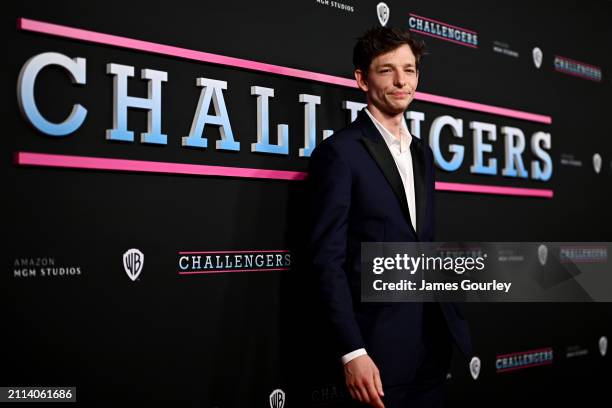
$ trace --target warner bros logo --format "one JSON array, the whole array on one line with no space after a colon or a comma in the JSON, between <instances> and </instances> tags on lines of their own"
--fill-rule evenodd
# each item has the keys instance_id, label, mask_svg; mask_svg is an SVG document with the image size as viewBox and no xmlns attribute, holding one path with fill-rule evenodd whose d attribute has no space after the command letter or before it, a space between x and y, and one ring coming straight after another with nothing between
<instances>
[{"instance_id":1,"label":"warner bros logo","mask_svg":"<svg viewBox=\"0 0 612 408\"><path fill-rule=\"evenodd\" d=\"M389 19L390 14L390 10L388 6L383 2L381 2L377 4L377 13L378 19L381 25L384 26L386 25Z\"/></svg>"},{"instance_id":2,"label":"warner bros logo","mask_svg":"<svg viewBox=\"0 0 612 408\"><path fill-rule=\"evenodd\" d=\"M479 358L477 357L473 357L470 362L469 367L470 369L470 373L475 381L478 377L480 372L481 366L481 362Z\"/></svg>"},{"instance_id":3,"label":"warner bros logo","mask_svg":"<svg viewBox=\"0 0 612 408\"><path fill-rule=\"evenodd\" d=\"M595 153L592 158L593 164L594 169L597 174L600 172L602 163L602 156L597 153Z\"/></svg>"},{"instance_id":4,"label":"warner bros logo","mask_svg":"<svg viewBox=\"0 0 612 408\"><path fill-rule=\"evenodd\" d=\"M599 346L599 351L601 355L601 356L605 356L607 352L608 341L606 336L602 336L599 340L598 344Z\"/></svg>"},{"instance_id":5,"label":"warner bros logo","mask_svg":"<svg viewBox=\"0 0 612 408\"><path fill-rule=\"evenodd\" d=\"M124 269L129 278L133 281L135 281L143 270L144 260L144 254L138 249L133 248L126 251L123 255L123 263Z\"/></svg>"},{"instance_id":6,"label":"warner bros logo","mask_svg":"<svg viewBox=\"0 0 612 408\"><path fill-rule=\"evenodd\" d=\"M541 265L543 266L545 265L547 260L548 250L546 246L542 244L538 248L538 258Z\"/></svg>"},{"instance_id":7,"label":"warner bros logo","mask_svg":"<svg viewBox=\"0 0 612 408\"><path fill-rule=\"evenodd\" d=\"M285 392L280 389L276 389L270 394L269 398L270 408L283 408L285 404L286 399L285 398Z\"/></svg>"},{"instance_id":8,"label":"warner bros logo","mask_svg":"<svg viewBox=\"0 0 612 408\"><path fill-rule=\"evenodd\" d=\"M533 62L535 66L539 69L541 67L543 58L543 54L542 50L538 47L534 47L532 51Z\"/></svg>"}]
</instances>

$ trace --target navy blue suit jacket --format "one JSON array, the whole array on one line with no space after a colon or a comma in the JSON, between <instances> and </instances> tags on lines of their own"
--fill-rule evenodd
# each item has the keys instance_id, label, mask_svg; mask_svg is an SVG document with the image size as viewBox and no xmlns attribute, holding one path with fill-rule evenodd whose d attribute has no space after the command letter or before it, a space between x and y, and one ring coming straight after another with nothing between
<instances>
[{"instance_id":1,"label":"navy blue suit jacket","mask_svg":"<svg viewBox=\"0 0 612 408\"><path fill-rule=\"evenodd\" d=\"M339 357L356 349L365 348L380 370L383 384L388 385L410 383L422 354L423 303L361 303L361 242L399 242L434 241L434 164L431 149L420 139L413 137L410 148L413 164L417 221L417 231L411 225L408 205L400 175L386 143L367 114L361 110L356 120L347 127L321 142L313 151L309 166L309 182L311 190L311 227L309 240L311 267L317 278L321 296L334 332L331 344ZM467 325L456 306L450 303L441 303L442 310L453 338L466 357L471 357L471 346Z\"/></svg>"}]
</instances>

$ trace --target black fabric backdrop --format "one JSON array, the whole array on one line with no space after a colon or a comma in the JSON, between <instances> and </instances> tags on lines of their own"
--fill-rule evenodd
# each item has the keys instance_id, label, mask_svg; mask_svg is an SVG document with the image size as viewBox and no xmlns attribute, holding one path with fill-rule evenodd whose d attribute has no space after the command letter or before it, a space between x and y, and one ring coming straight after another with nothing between
<instances>
[{"instance_id":1,"label":"black fabric backdrop","mask_svg":"<svg viewBox=\"0 0 612 408\"><path fill-rule=\"evenodd\" d=\"M16 30L16 20L20 17L348 78L352 77L351 55L355 39L368 27L378 24L375 1L344 1L352 12L311 0L284 2L111 1L95 3L71 1L12 3L0 18L5 51L2 67L2 111L5 125L2 167L5 175L5 271L2 275L4 357L0 368L0 385L76 385L78 402L85 406L105 406L122 402L206 407L269 406L268 395L278 387L286 393L286 406L321 406L342 399L343 391L337 380L337 357L326 354L326 339L302 253L306 227L305 182L295 181L22 167L14 164L14 153L23 151L282 170L305 171L308 159L297 156L304 139L302 93L322 96L317 111L317 141L323 129L340 129L349 122L341 101L366 101L356 89ZM475 49L424 36L429 52L422 64L419 91L551 116L552 124L548 125L417 101L410 108L427 114L421 133L426 136L432 119L445 113L464 120L465 161L456 173L439 172L437 180L553 189L553 199L437 192L437 241L612 241L610 206L612 174L610 127L612 2L403 2L389 0L391 26L407 27L410 12L479 32L479 47ZM601 357L596 345L600 336L612 337L612 314L609 304L465 304L482 370L477 381L471 378L466 361L455 358L448 388L449 405L513 405L532 402L562 404L604 395L610 380L610 356ZM169 138L166 146L108 142L103 133L112 127L112 78L104 72L109 62L169 72L164 84L162 128ZM525 132L528 144L532 133L540 130L552 133L553 176L548 182L471 175L470 119L494 123L499 131L493 154L501 174L503 147L500 126L517 126ZM39 78L35 98L48 119L60 121L77 101L88 108L87 120L73 135L53 139L34 129L19 111L15 90L20 69L31 56L50 51L87 59L87 85L74 87L61 69L46 69ZM293 263L290 271L178 276L178 251L290 249ZM217 127L207 127L208 149L182 149L179 138L188 134L200 91L194 80L201 76L229 82L224 94L239 152L216 151ZM272 140L278 123L289 123L289 156L250 153L250 144L256 142L256 104L249 87L257 85L276 89L269 108ZM495 373L496 355L552 346L554 364L506 373ZM59 265L79 265L81 275L17 278L14 273L16 259L50 257ZM603 68L601 83L554 72L555 53ZM134 247L145 253L145 266L139 279L133 283L122 269L122 253ZM128 127L138 133L146 129L146 112L130 110ZM493 41L502 41L521 55L517 58L493 52ZM146 95L146 83L136 76L129 83L130 95ZM534 68L530 50L537 45L545 52L541 69ZM562 165L560 156L570 154L583 163L581 167ZM603 157L602 171L596 174L590 161L596 151ZM566 358L567 349L588 349L586 356Z\"/></svg>"}]
</instances>

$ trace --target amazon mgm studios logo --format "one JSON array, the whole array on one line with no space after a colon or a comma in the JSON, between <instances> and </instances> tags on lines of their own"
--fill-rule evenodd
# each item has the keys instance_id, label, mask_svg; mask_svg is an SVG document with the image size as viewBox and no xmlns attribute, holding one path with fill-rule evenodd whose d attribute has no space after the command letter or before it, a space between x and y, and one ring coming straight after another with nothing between
<instances>
[{"instance_id":1,"label":"amazon mgm studios logo","mask_svg":"<svg viewBox=\"0 0 612 408\"><path fill-rule=\"evenodd\" d=\"M355 6L338 1L330 0L313 0L319 5L337 9L345 12L352 13L355 11Z\"/></svg>"},{"instance_id":2,"label":"amazon mgm studios logo","mask_svg":"<svg viewBox=\"0 0 612 408\"><path fill-rule=\"evenodd\" d=\"M125 271L127 275L132 281L136 281L141 273L143 269L144 265L144 254L139 250L135 248L131 248L123 254L123 266Z\"/></svg>"}]
</instances>

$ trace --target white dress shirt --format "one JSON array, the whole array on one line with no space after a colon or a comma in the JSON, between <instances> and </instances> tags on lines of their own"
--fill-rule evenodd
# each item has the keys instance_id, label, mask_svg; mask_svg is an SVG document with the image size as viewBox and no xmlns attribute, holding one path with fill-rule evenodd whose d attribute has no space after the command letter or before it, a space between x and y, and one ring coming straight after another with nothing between
<instances>
[{"instance_id":1,"label":"white dress shirt","mask_svg":"<svg viewBox=\"0 0 612 408\"><path fill-rule=\"evenodd\" d=\"M412 225L416 232L416 210L414 186L414 180L412 160L410 149L410 145L412 141L412 137L408 130L404 117L402 115L402 122L399 129L399 138L391 133L369 112L367 108L364 109L385 141L392 155L400 175L409 207L410 219ZM345 364L357 357L367 354L366 350L362 348L346 354L341 358L342 364Z\"/></svg>"}]
</instances>

